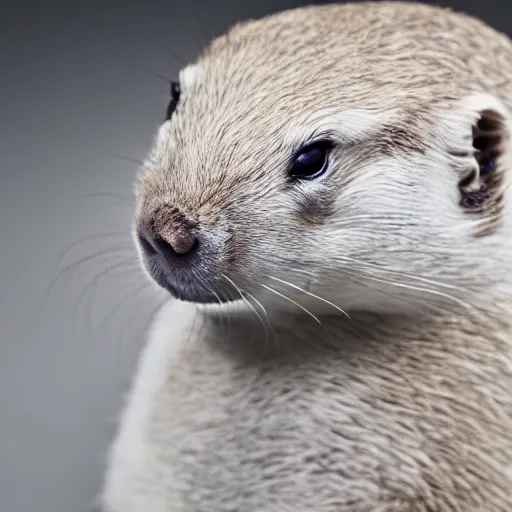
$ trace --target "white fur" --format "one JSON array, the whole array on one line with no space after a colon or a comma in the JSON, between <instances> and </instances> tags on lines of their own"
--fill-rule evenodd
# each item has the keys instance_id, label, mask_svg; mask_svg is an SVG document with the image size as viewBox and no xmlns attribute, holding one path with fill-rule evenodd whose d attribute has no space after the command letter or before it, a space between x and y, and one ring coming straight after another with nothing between
<instances>
[{"instance_id":1,"label":"white fur","mask_svg":"<svg viewBox=\"0 0 512 512\"><path fill-rule=\"evenodd\" d=\"M185 92L189 89L196 85L201 76L200 67L196 64L191 64L183 68L180 72L180 82Z\"/></svg>"},{"instance_id":2,"label":"white fur","mask_svg":"<svg viewBox=\"0 0 512 512\"><path fill-rule=\"evenodd\" d=\"M191 210L207 223L218 248L228 246L232 232L235 265L221 268L246 300L226 306L201 307L172 300L160 311L152 326L110 457L103 499L106 512L504 512L511 509L512 388L512 213L507 185L500 226L482 238L473 236L480 221L460 208L458 182L476 164L471 130L483 109L500 112L510 133L512 117L498 94L467 92L461 63L438 43L416 38L418 15L427 16L441 38L449 20L469 37L484 35L471 48L501 40L506 56L512 52L498 36L471 22L422 8L382 2L362 7L344 6L283 14L284 32L270 20L257 22L246 47L238 29L214 45L214 65L204 74L195 67L185 68L179 80L191 92L199 80L208 80L208 95L189 96L178 116L161 127L141 178L137 216L158 203ZM339 142L324 180L294 185L287 181L286 166L295 147L328 133ZM311 66L326 55L340 36L339 53L327 56L307 91L309 102L290 102L289 91L307 81L310 70L272 60L275 48L263 49L283 33L287 38L280 51L299 46ZM411 122L429 144L411 149L397 140L382 149L370 143L382 127ZM438 101L448 79L460 88L459 101ZM509 144L500 159L510 173L512 158ZM328 40L324 31L334 13L339 16ZM467 61L466 48L453 46ZM373 54L383 51L382 67ZM318 217L326 201L329 213ZM382 84L376 91L368 77ZM352 21L361 25L351 34ZM342 41L344 23L349 37ZM494 55L485 54L485 67ZM395 63L398 54L406 65Z\"/></svg>"},{"instance_id":3,"label":"white fur","mask_svg":"<svg viewBox=\"0 0 512 512\"><path fill-rule=\"evenodd\" d=\"M374 506L380 491L372 479L359 475L355 483L344 476L353 459L364 465L380 464L399 472L404 464L407 468L398 485L413 489L421 484L424 467L436 466L427 453L413 443L406 455L393 453L393 443L375 429L357 429L350 419L372 417L377 423L385 421L387 411L372 411L365 405L378 383L370 368L359 368L357 380L350 366L344 366L341 357L332 369L309 367L302 376L292 374L287 366L268 367L271 377L257 395L253 391L261 380L257 367L246 367L243 378L237 374L236 358L226 357L203 340L209 331L200 317L194 326L196 307L172 301L159 314L153 325L111 456L104 498L108 512L185 512L242 510L252 512L359 510L363 512L401 510ZM423 302L434 308L458 302L464 306L468 293L458 285L472 282L488 264L488 273L496 273L495 261L508 257L511 248L501 240L511 232L502 230L498 245L495 238L481 240L478 248L471 246L473 222L465 221L456 201L457 176L442 171L433 178L430 169L448 169L442 152L432 148L427 154L384 157L363 168L338 198L339 211L351 216L357 211L378 214L400 209L430 221L426 230L457 241L458 249L465 251L465 258L476 259L484 246L495 252L493 260L486 260L451 284L449 270L436 263L440 248L427 245L412 258L391 259L400 245L381 245L381 238L341 229L335 224L326 228L321 237L330 241L322 255L323 265L315 274L316 282L308 289L350 312L368 308L383 313L414 313ZM339 267L338 255L358 254L364 244L371 249L372 260L387 260L387 269L400 271L399 287L375 280L369 290L350 280L341 287L324 272ZM280 310L297 308L276 295L274 303L267 292L266 311L257 309L263 322L270 322L267 344L278 329L277 345L287 345L308 332L308 322L301 319L289 333L280 329ZM465 102L463 108L440 122L440 141L464 140L479 108L494 104L486 96L482 102ZM281 469L272 466L266 469L279 484L279 499L272 484L260 478L250 456L271 457L265 451L267 434L274 438L284 436L279 448L286 456ZM323 442L343 453L346 464L326 480L318 480L313 467L305 463L309 450L314 458L323 458ZM358 122L343 124L339 115L319 122L316 129L347 127L345 132L336 132L347 139L367 136L379 124L377 117L357 114ZM283 286L278 290L318 315L334 311L331 305ZM308 387L322 381L322 372L335 374L343 399L333 402ZM228 410L239 399L241 408L248 396L273 405L240 412L230 428ZM284 385L307 395L306 403L276 399ZM325 421L337 422L356 437L335 437ZM287 268L272 268L272 275L297 284L296 276ZM291 141L299 134L315 133L311 123L291 132ZM254 486L243 502L235 490L238 479L247 490ZM421 232L404 244L406 250L423 241ZM198 474L186 456L186 445L194 451ZM462 362L470 374L479 375L480 367ZM329 339L316 331L315 344L321 345ZM252 335L249 330L236 341L243 346ZM409 220L405 219L399 230L408 230ZM350 501L358 502L361 508L350 509ZM453 244L443 245L441 238L442 251L449 251ZM446 286L438 288L431 283L444 281ZM275 420L265 411L274 409ZM261 281L275 287L274 280ZM353 339L349 329L344 339ZM369 454L359 452L365 446ZM423 267L421 276L415 270ZM380 229L376 220L374 230Z\"/></svg>"},{"instance_id":4,"label":"white fur","mask_svg":"<svg viewBox=\"0 0 512 512\"><path fill-rule=\"evenodd\" d=\"M377 131L383 121L388 120L392 112L387 112L378 113L363 109L354 109L345 110L341 112L334 109L326 110L322 110L312 113L306 114L293 121L293 126L284 137L284 145L293 148L298 146L309 140L320 138L326 134L335 134L340 143L347 144L361 141L369 137Z\"/></svg>"},{"instance_id":5,"label":"white fur","mask_svg":"<svg viewBox=\"0 0 512 512\"><path fill-rule=\"evenodd\" d=\"M187 340L187 329L195 312L193 307L173 300L166 304L155 318L149 333L149 341L141 358L133 391L128 397L126 408L121 421L123 426L111 451L111 469L107 477L107 483L103 500L113 510L121 510L125 512L141 512L147 510L153 512L168 512L168 495L162 492L164 485L160 481L160 464L158 460L158 452L154 452L153 448L147 439L154 399L165 389L169 365L178 352L181 344ZM172 499L176 507L172 512L180 510L177 504L177 497L173 495Z\"/></svg>"}]
</instances>

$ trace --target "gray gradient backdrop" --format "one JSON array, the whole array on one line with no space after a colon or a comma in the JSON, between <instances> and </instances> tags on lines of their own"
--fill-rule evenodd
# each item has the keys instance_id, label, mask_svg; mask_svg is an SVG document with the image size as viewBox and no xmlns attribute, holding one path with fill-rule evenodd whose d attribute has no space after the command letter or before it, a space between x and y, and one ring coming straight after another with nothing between
<instances>
[{"instance_id":1,"label":"gray gradient backdrop","mask_svg":"<svg viewBox=\"0 0 512 512\"><path fill-rule=\"evenodd\" d=\"M174 78L181 64L194 58L204 41L225 30L233 21L307 3L290 0L267 0L121 1L3 3L0 12L1 113L0 170L0 512L84 512L93 510L103 471L103 461L142 341L145 327L161 298L146 289L130 245L131 185L137 165L133 160L142 159L166 107L168 86L157 73ZM444 4L476 14L507 33L512 18L503 1L448 1ZM46 293L51 281L59 275L57 283ZM63 252L80 239L66 254L60 262Z\"/></svg>"}]
</instances>

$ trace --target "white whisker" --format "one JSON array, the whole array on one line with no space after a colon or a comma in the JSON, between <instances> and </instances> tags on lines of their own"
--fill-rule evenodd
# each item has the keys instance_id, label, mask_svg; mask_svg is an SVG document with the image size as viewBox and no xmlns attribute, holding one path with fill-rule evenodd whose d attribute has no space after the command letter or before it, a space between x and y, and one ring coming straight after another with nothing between
<instances>
[{"instance_id":1,"label":"white whisker","mask_svg":"<svg viewBox=\"0 0 512 512\"><path fill-rule=\"evenodd\" d=\"M271 292L291 302L304 311L309 315L316 321L321 325L322 325L320 320L313 314L301 305L296 302L290 298L284 295L270 287L266 285L262 284L261 286Z\"/></svg>"},{"instance_id":2,"label":"white whisker","mask_svg":"<svg viewBox=\"0 0 512 512\"><path fill-rule=\"evenodd\" d=\"M252 295L248 291L244 290L239 287L229 278L224 274L220 275L225 279L237 290L241 297L244 301L251 309L256 315L260 321L265 331L265 343L267 344L268 339L268 335L265 323L258 312L250 302L245 296L246 295L252 299L262 310L264 314L266 319L266 323L274 338L277 347L278 343L276 334L272 326L267 312L263 305Z\"/></svg>"},{"instance_id":3,"label":"white whisker","mask_svg":"<svg viewBox=\"0 0 512 512\"><path fill-rule=\"evenodd\" d=\"M226 327L227 325L228 334L229 338L231 335L231 328L232 328L229 315L225 315L222 310L225 309L225 305L217 293L213 292L213 290L208 290L216 297L219 307L221 314L219 315L221 319L225 319Z\"/></svg>"},{"instance_id":4,"label":"white whisker","mask_svg":"<svg viewBox=\"0 0 512 512\"><path fill-rule=\"evenodd\" d=\"M260 315L254 307L247 299L244 294L244 291L240 288L229 278L224 274L220 275L229 282L237 291L242 299L246 304L256 315L259 319L265 329L265 325Z\"/></svg>"},{"instance_id":5,"label":"white whisker","mask_svg":"<svg viewBox=\"0 0 512 512\"><path fill-rule=\"evenodd\" d=\"M361 277L378 282L408 289L416 291L429 293L435 295L445 298L454 302L468 309L474 309L471 305L451 295L427 288L418 287L414 286L378 278L367 276L361 274Z\"/></svg>"},{"instance_id":6,"label":"white whisker","mask_svg":"<svg viewBox=\"0 0 512 512\"><path fill-rule=\"evenodd\" d=\"M467 292L466 290L457 286L444 283L430 279L405 273L397 270L384 267L374 264L368 262L364 262L351 258L344 256L338 257L343 260L357 264L357 265L366 266L379 271L397 275L429 284L458 291Z\"/></svg>"},{"instance_id":7,"label":"white whisker","mask_svg":"<svg viewBox=\"0 0 512 512\"><path fill-rule=\"evenodd\" d=\"M245 294L255 302L263 311L265 315L267 322L268 325L273 334L274 338L275 339L277 344L277 340L275 332L270 322L270 319L268 314L266 310L262 304L251 294L245 290L242 292Z\"/></svg>"},{"instance_id":8,"label":"white whisker","mask_svg":"<svg viewBox=\"0 0 512 512\"><path fill-rule=\"evenodd\" d=\"M305 294L317 299L333 307L350 319L350 316L345 311L335 304L306 290L303 289L298 286L278 278L272 276L268 276L269 278L282 283L293 288L298 290Z\"/></svg>"}]
</instances>

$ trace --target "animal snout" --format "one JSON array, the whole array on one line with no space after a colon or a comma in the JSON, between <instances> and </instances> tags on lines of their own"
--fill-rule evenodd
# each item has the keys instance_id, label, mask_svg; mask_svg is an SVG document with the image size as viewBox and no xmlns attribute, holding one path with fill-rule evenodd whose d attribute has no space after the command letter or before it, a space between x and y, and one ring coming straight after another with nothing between
<instances>
[{"instance_id":1,"label":"animal snout","mask_svg":"<svg viewBox=\"0 0 512 512\"><path fill-rule=\"evenodd\" d=\"M138 234L140 242L144 251L149 254L158 254L168 262L172 264L175 259L190 257L198 250L199 242L197 228L193 222L189 220L177 211L170 211L167 209L161 209L141 222Z\"/></svg>"},{"instance_id":2,"label":"animal snout","mask_svg":"<svg viewBox=\"0 0 512 512\"><path fill-rule=\"evenodd\" d=\"M195 302L213 302L218 300L216 290L220 289L219 261L225 248L223 244L218 242L219 236L211 226L201 226L199 222L175 208L166 206L153 211L148 211L141 215L137 222L137 236L145 267L152 279L162 287L178 298Z\"/></svg>"}]
</instances>

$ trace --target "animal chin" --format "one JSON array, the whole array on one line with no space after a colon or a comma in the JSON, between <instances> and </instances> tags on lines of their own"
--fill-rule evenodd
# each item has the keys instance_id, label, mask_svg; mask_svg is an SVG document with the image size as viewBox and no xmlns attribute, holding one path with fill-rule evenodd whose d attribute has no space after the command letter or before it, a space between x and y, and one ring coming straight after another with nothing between
<instances>
[{"instance_id":1,"label":"animal chin","mask_svg":"<svg viewBox=\"0 0 512 512\"><path fill-rule=\"evenodd\" d=\"M158 285L165 290L172 296L182 301L191 302L201 304L220 304L234 301L240 297L235 297L227 290L222 287L218 280L210 276L193 275L183 268L169 268L161 264L159 256L150 256L146 255L144 265L151 279Z\"/></svg>"},{"instance_id":2,"label":"animal chin","mask_svg":"<svg viewBox=\"0 0 512 512\"><path fill-rule=\"evenodd\" d=\"M205 291L190 289L177 289L175 286L167 285L163 287L174 297L182 301L200 304L220 304L232 302L235 299L224 297L218 294L210 293Z\"/></svg>"},{"instance_id":3,"label":"animal chin","mask_svg":"<svg viewBox=\"0 0 512 512\"><path fill-rule=\"evenodd\" d=\"M182 301L200 304L222 304L232 302L236 299L228 297L222 294L205 290L190 288L178 288L168 284L164 287L173 297Z\"/></svg>"}]
</instances>

